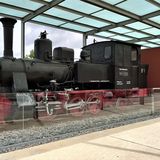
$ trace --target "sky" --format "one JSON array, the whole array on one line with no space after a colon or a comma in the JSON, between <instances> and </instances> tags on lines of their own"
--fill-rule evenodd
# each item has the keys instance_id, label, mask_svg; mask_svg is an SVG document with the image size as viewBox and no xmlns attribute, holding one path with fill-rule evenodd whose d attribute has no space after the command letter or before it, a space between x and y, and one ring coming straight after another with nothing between
<instances>
[{"instance_id":1,"label":"sky","mask_svg":"<svg viewBox=\"0 0 160 160\"><path fill-rule=\"evenodd\" d=\"M39 38L40 32L42 32L46 30L48 34L47 37L49 39L52 41L52 46L53 50L55 47L64 47L73 48L75 53L75 57L76 59L79 58L80 52L82 47L83 38L82 34L74 32L66 31L67 30L57 29L55 28L42 25L40 25L33 23L29 23L27 22L25 26L25 54L29 54L32 49L34 49L34 40L38 38ZM19 58L21 57L21 22L19 21L18 20L14 27L13 42L13 51L14 57ZM4 56L3 55L3 28L1 22L0 24L0 57ZM87 44L89 44L93 42L94 37L88 37L87 42ZM103 41L104 39L96 37L96 40L99 41Z\"/></svg>"}]
</instances>

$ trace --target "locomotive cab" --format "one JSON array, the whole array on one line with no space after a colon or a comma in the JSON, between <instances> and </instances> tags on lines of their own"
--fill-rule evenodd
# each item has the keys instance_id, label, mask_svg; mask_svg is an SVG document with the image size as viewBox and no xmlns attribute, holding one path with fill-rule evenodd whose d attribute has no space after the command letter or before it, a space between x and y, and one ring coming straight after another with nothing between
<instances>
[{"instance_id":1,"label":"locomotive cab","mask_svg":"<svg viewBox=\"0 0 160 160\"><path fill-rule=\"evenodd\" d=\"M138 45L123 42L119 41L106 41L104 42L100 42L92 44L89 45L82 48L81 56L81 60L75 64L75 81L79 82L80 83L101 82L106 82L104 86L110 87L113 89L117 89L138 88L136 87L142 88L147 87L147 77L148 65L141 65L140 60L140 46ZM89 75L89 79L87 75ZM143 70L143 72L140 71Z\"/></svg>"}]
</instances>

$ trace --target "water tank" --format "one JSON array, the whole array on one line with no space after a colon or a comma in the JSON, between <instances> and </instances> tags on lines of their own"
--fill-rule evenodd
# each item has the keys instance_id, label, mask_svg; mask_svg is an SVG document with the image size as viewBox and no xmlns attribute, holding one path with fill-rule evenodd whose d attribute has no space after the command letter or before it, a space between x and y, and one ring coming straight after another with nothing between
<instances>
[{"instance_id":1,"label":"water tank","mask_svg":"<svg viewBox=\"0 0 160 160\"><path fill-rule=\"evenodd\" d=\"M43 32L41 32L40 37L41 38L36 39L34 43L34 50L35 58L38 59L45 61L51 61L52 59L52 41L46 38L48 37L46 37L47 35L46 31Z\"/></svg>"},{"instance_id":2,"label":"water tank","mask_svg":"<svg viewBox=\"0 0 160 160\"><path fill-rule=\"evenodd\" d=\"M74 50L70 48L62 47L56 47L58 48L54 48L53 55L53 60L57 61L61 63L73 63L74 61Z\"/></svg>"}]
</instances>

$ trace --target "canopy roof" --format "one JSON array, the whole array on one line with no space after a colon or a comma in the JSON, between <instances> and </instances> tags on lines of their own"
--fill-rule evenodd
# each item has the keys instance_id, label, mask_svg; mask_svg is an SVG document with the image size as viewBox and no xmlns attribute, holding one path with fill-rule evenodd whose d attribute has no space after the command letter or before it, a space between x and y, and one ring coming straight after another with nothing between
<instances>
[{"instance_id":1,"label":"canopy roof","mask_svg":"<svg viewBox=\"0 0 160 160\"><path fill-rule=\"evenodd\" d=\"M78 32L83 34L86 36L90 35L117 40L129 42L139 44L146 47L151 47L151 48L160 46L160 0L0 0L0 16L4 16L11 17L21 20L23 22L34 22L51 26L59 28Z\"/></svg>"}]
</instances>

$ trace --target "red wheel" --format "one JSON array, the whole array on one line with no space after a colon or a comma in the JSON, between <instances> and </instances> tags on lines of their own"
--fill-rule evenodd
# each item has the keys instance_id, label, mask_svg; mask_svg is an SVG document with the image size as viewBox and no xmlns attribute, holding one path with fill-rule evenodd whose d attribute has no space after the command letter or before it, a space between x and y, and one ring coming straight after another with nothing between
<instances>
[{"instance_id":1,"label":"red wheel","mask_svg":"<svg viewBox=\"0 0 160 160\"><path fill-rule=\"evenodd\" d=\"M11 101L5 97L4 96L0 96L0 123L5 121L6 118L10 115L11 109Z\"/></svg>"},{"instance_id":2,"label":"red wheel","mask_svg":"<svg viewBox=\"0 0 160 160\"><path fill-rule=\"evenodd\" d=\"M90 113L95 114L99 113L101 111L102 107L102 102L100 97L98 96L92 96L88 98L87 103L87 107L90 112Z\"/></svg>"},{"instance_id":3,"label":"red wheel","mask_svg":"<svg viewBox=\"0 0 160 160\"><path fill-rule=\"evenodd\" d=\"M74 116L81 116L84 112L83 101L81 97L74 97L74 99L73 97L69 103L69 105L72 104L74 105L75 103L75 107L69 108L69 113ZM79 102L79 106L78 104Z\"/></svg>"}]
</instances>

